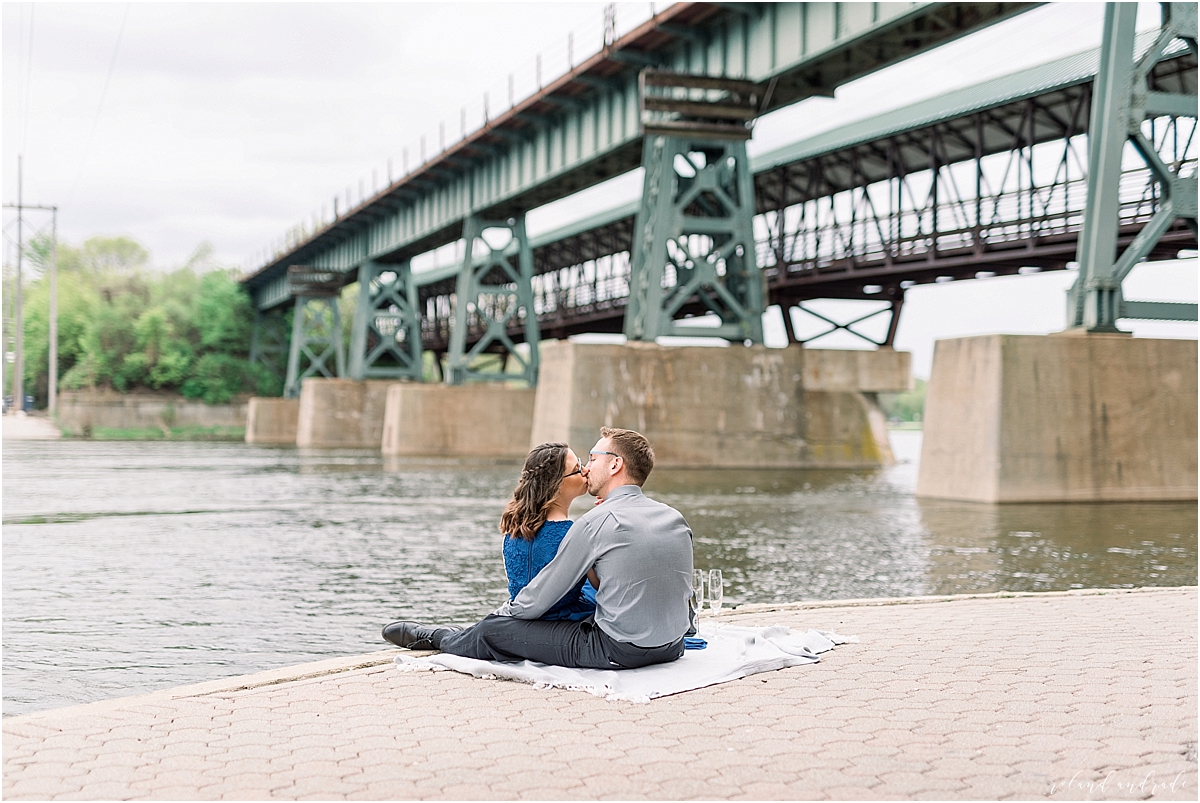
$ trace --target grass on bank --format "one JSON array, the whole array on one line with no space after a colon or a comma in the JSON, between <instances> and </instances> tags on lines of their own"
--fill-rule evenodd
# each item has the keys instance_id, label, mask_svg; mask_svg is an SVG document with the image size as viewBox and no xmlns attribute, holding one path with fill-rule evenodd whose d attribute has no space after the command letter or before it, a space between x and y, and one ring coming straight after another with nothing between
<instances>
[{"instance_id":1,"label":"grass on bank","mask_svg":"<svg viewBox=\"0 0 1200 803\"><path fill-rule=\"evenodd\" d=\"M174 427L119 428L97 427L90 431L86 429L81 433L63 432L69 437L96 440L159 440L182 441L243 441L245 437L245 428L228 426L182 426Z\"/></svg>"}]
</instances>

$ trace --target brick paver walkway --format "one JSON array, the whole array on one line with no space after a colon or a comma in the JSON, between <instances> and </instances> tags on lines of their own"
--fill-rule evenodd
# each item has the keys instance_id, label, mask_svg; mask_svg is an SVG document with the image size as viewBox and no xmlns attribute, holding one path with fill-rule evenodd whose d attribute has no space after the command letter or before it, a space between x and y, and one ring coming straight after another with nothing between
<instances>
[{"instance_id":1,"label":"brick paver walkway","mask_svg":"<svg viewBox=\"0 0 1200 803\"><path fill-rule=\"evenodd\" d=\"M392 651L3 720L4 798L41 798L662 799L1197 799L1197 593L1189 588L777 606L739 609L721 618L747 625L779 623L859 635L862 643L839 646L817 664L764 674L639 705L451 673L400 673L391 666Z\"/></svg>"}]
</instances>

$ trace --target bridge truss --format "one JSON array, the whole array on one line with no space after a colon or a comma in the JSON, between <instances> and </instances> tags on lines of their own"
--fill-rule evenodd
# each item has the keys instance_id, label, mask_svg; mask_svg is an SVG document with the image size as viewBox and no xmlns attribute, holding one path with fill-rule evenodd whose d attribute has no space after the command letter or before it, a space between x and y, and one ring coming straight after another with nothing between
<instances>
[{"instance_id":1,"label":"bridge truss","mask_svg":"<svg viewBox=\"0 0 1200 803\"><path fill-rule=\"evenodd\" d=\"M842 330L881 346L893 345L905 291L914 285L1042 270L1063 270L1075 259L1087 204L1088 139L1094 81L1100 59L1097 49L886 113L749 160L754 190L753 241L768 303L782 307L790 341L807 342ZM368 354L387 353L382 332L420 333L421 347L441 357L494 352L507 359L532 330L544 338L623 331L630 298L632 247L640 201L528 241L532 270L522 268L518 288L502 270L469 263L413 275L409 256L399 253L375 260L409 283L404 313L372 303L359 312L393 322L364 327ZM1124 250L1163 205L1163 184L1127 146L1117 194L1116 245ZM1189 108L1152 116L1141 125L1141 135L1173 176L1195 177L1197 157L1195 100ZM1195 98L1196 49L1175 42L1147 75L1149 92ZM713 254L721 250L701 220L707 211L701 206L680 211L697 221L689 233L674 233L667 251L678 255ZM1174 221L1145 256L1164 260L1196 246L1194 219ZM825 317L809 303L822 298L877 302L855 321L841 322ZM686 280L687 264L671 257L660 275L664 298ZM1130 304L1135 317L1155 317L1165 306L1190 307L1160 316L1168 319L1195 318L1195 305ZM672 308L672 314L705 325L709 306L698 297ZM805 338L795 327L792 312L796 307L827 323L825 330ZM460 310L461 279L469 270L477 287ZM523 225L523 213L495 222L516 231ZM1154 32L1138 38L1140 51L1152 47ZM687 156L703 168L704 152ZM717 279L723 279L724 264L715 264Z\"/></svg>"},{"instance_id":2,"label":"bridge truss","mask_svg":"<svg viewBox=\"0 0 1200 803\"><path fill-rule=\"evenodd\" d=\"M870 130L842 135L839 143L822 136L755 161L757 259L765 275L770 303L823 317L805 303L828 298L882 301L872 313L848 324L831 321L820 337L842 329L879 345L893 344L905 290L913 285L1011 274L1031 270L1064 270L1074 261L1087 197L1087 134L1092 92L1091 80L1067 80L1053 89L998 103L987 102L1011 87L1038 83L1024 73L963 92L977 101L963 114L945 115L946 103L923 103L869 123ZM634 208L627 207L533 247L535 305L543 338L621 330L629 289ZM1124 249L1154 216L1162 195L1161 186L1129 149L1119 191L1118 244ZM1195 116L1162 116L1145 121L1142 133L1175 173L1195 173L1197 156ZM451 288L447 280L422 286L423 336L426 347L440 353L446 349ZM1181 51L1155 68L1150 85L1158 91L1196 94L1196 57ZM1182 221L1175 221L1150 253L1150 259L1172 259L1182 250L1196 248L1196 232ZM885 338L872 338L853 327L878 314L891 315ZM712 246L693 234L689 252L698 253ZM1038 69L1062 73L1066 60ZM693 303L682 312L699 316L705 309ZM785 313L790 340L801 339ZM672 286L676 279L669 265L663 286ZM930 114L940 104L943 114Z\"/></svg>"}]
</instances>

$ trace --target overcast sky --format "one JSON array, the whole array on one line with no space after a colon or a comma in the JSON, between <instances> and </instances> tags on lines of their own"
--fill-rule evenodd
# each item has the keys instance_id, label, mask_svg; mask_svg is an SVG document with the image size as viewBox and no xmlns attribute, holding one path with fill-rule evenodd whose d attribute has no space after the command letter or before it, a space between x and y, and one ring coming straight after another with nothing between
<instances>
[{"instance_id":1,"label":"overcast sky","mask_svg":"<svg viewBox=\"0 0 1200 803\"><path fill-rule=\"evenodd\" d=\"M145 244L158 267L178 266L203 242L212 242L219 264L254 268L258 254L294 225L331 206L332 199L385 181L390 158L394 174L417 161L422 134L432 154L443 121L448 142L459 138L464 106L469 130L480 125L485 90L493 113L507 106L508 73L513 73L518 100L534 89L536 58L541 53L544 82L564 72L571 31L576 63L601 45L604 3L455 4L191 3L3 4L3 191L6 204L17 200L17 154L24 156L24 201L60 206L59 237L76 244L94 234L127 234ZM1099 44L1102 3L1072 3L1047 6L838 90L836 99L814 99L761 120L750 148L759 153L853 120ZM995 331L1046 332L1063 328L1067 273L924 286L909 291L896 347L913 350L915 374L928 377L934 338ZM641 178L632 175L530 214L534 233L638 196ZM1196 301L1196 264L1193 259L1171 267L1139 267L1127 286L1128 297ZM621 33L649 16L650 3L618 3L617 20ZM1142 323L1137 334L1195 337L1195 325ZM1138 27L1157 25L1158 3L1143 3ZM14 216L5 210L6 239Z\"/></svg>"}]
</instances>

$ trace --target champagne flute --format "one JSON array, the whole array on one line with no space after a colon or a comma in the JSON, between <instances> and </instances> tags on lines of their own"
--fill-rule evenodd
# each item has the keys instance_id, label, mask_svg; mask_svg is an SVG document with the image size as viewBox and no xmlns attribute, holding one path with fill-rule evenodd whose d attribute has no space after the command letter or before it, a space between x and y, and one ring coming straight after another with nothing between
<instances>
[{"instance_id":1,"label":"champagne flute","mask_svg":"<svg viewBox=\"0 0 1200 803\"><path fill-rule=\"evenodd\" d=\"M723 600L723 579L722 570L718 569L714 569L709 572L708 583L708 597L713 614L719 613Z\"/></svg>"},{"instance_id":2,"label":"champagne flute","mask_svg":"<svg viewBox=\"0 0 1200 803\"><path fill-rule=\"evenodd\" d=\"M693 610L695 618L694 624L699 632L699 625L700 613L703 608L705 599L704 594L704 587L705 573L701 570L694 570L692 583L693 597Z\"/></svg>"}]
</instances>

